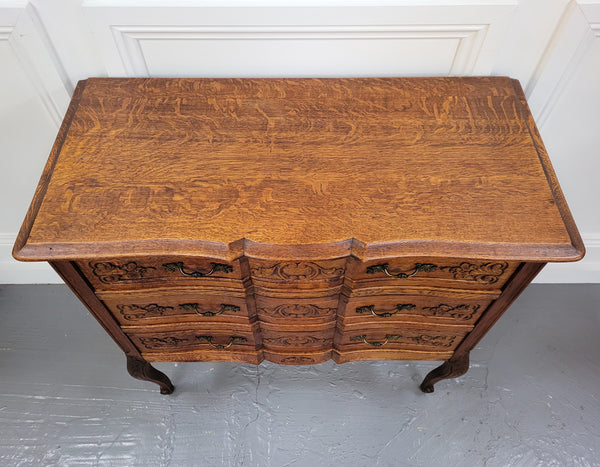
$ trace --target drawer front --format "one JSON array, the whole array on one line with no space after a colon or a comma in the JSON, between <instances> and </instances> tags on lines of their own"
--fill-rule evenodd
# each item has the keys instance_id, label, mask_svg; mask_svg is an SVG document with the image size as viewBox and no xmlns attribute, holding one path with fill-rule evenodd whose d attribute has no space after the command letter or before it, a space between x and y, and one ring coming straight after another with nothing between
<instances>
[{"instance_id":1,"label":"drawer front","mask_svg":"<svg viewBox=\"0 0 600 467\"><path fill-rule=\"evenodd\" d=\"M256 307L258 319L262 322L291 324L300 321L310 323L323 323L335 321L338 305L338 296L319 298L279 298L256 295Z\"/></svg>"},{"instance_id":2,"label":"drawer front","mask_svg":"<svg viewBox=\"0 0 600 467\"><path fill-rule=\"evenodd\" d=\"M332 358L332 351L330 347L326 350L320 350L311 352L306 350L302 352L298 351L288 353L280 351L264 350L264 358L269 361L279 364L290 365L308 365L322 363Z\"/></svg>"},{"instance_id":3,"label":"drawer front","mask_svg":"<svg viewBox=\"0 0 600 467\"><path fill-rule=\"evenodd\" d=\"M357 297L343 300L340 306L340 314L344 319L344 323L377 323L381 325L401 321L405 321L444 324L462 324L473 325L494 299L495 295L489 294L480 295L459 292L455 294L436 295L398 294L380 296Z\"/></svg>"},{"instance_id":4,"label":"drawer front","mask_svg":"<svg viewBox=\"0 0 600 467\"><path fill-rule=\"evenodd\" d=\"M331 350L332 348L335 327L335 323L331 323L324 325L313 325L291 326L276 325L267 323L260 323L262 339L265 350L271 350L285 352L291 352L295 351L306 352L310 352L320 350Z\"/></svg>"},{"instance_id":5,"label":"drawer front","mask_svg":"<svg viewBox=\"0 0 600 467\"><path fill-rule=\"evenodd\" d=\"M241 287L242 272L240 261L228 262L215 259L201 258L152 257L154 258L130 259L107 259L88 261L78 261L78 266L96 290L112 290L168 286L210 286L218 283L227 284L233 287Z\"/></svg>"},{"instance_id":6,"label":"drawer front","mask_svg":"<svg viewBox=\"0 0 600 467\"><path fill-rule=\"evenodd\" d=\"M354 281L358 287L371 286L387 284L401 286L422 286L493 290L501 288L516 270L520 263L518 262L439 258L398 258L380 261L372 261L363 263L353 260L348 273L349 280Z\"/></svg>"},{"instance_id":7,"label":"drawer front","mask_svg":"<svg viewBox=\"0 0 600 467\"><path fill-rule=\"evenodd\" d=\"M447 351L420 349L404 349L400 348L396 349L388 348L375 348L368 350L363 349L353 350L344 350L334 349L332 352L332 358L335 362L340 364L355 361L378 360L378 361L393 360L403 360L407 361L414 360L433 360L440 361L447 360L453 356L453 350Z\"/></svg>"},{"instance_id":8,"label":"drawer front","mask_svg":"<svg viewBox=\"0 0 600 467\"><path fill-rule=\"evenodd\" d=\"M394 326L346 326L343 330L336 333L335 340L336 348L340 350L350 350L395 349L436 351L447 352L455 349L473 327L467 326L427 326L414 323L404 323Z\"/></svg>"},{"instance_id":9,"label":"drawer front","mask_svg":"<svg viewBox=\"0 0 600 467\"><path fill-rule=\"evenodd\" d=\"M252 306L252 300L247 301L241 293L237 296L220 293L214 289L207 293L193 289L158 289L143 290L122 292L99 292L98 296L122 325L155 324L186 322L218 322L249 323L255 316L254 310L248 310L247 302Z\"/></svg>"},{"instance_id":10,"label":"drawer front","mask_svg":"<svg viewBox=\"0 0 600 467\"><path fill-rule=\"evenodd\" d=\"M307 289L326 288L341 284L344 278L346 259L315 261L272 261L249 258L249 266L253 284L264 287L284 288L293 289Z\"/></svg>"},{"instance_id":11,"label":"drawer front","mask_svg":"<svg viewBox=\"0 0 600 467\"><path fill-rule=\"evenodd\" d=\"M170 329L160 325L161 330L145 328L140 330L123 329L142 354L156 352L161 353L193 351L231 352L249 350L258 350L261 344L256 337L256 333L246 328L233 329L197 327L190 328L174 327Z\"/></svg>"},{"instance_id":12,"label":"drawer front","mask_svg":"<svg viewBox=\"0 0 600 467\"><path fill-rule=\"evenodd\" d=\"M195 350L172 352L168 351L160 352L142 352L143 358L149 362L239 362L259 365L264 359L263 351L249 348L244 348L241 350L235 349L230 349L225 352L221 352L213 350Z\"/></svg>"}]
</instances>

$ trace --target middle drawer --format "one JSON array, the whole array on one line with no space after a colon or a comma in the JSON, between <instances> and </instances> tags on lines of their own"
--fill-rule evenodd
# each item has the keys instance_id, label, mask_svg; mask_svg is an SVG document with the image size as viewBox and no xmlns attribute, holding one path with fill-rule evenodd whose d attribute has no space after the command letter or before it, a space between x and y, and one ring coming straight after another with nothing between
<instances>
[{"instance_id":1,"label":"middle drawer","mask_svg":"<svg viewBox=\"0 0 600 467\"><path fill-rule=\"evenodd\" d=\"M221 322L247 324L255 319L254 300L247 300L243 291L202 288L203 289L159 289L137 290L118 292L96 292L121 325L181 323L186 322Z\"/></svg>"},{"instance_id":2,"label":"middle drawer","mask_svg":"<svg viewBox=\"0 0 600 467\"><path fill-rule=\"evenodd\" d=\"M313 297L308 298L297 294L285 297L264 295L264 290L259 294L255 295L256 302L257 316L262 323L292 324L305 324L328 323L335 321L339 298L339 294Z\"/></svg>"},{"instance_id":3,"label":"middle drawer","mask_svg":"<svg viewBox=\"0 0 600 467\"><path fill-rule=\"evenodd\" d=\"M342 295L339 307L338 314L347 324L358 323L378 323L382 325L402 321L445 324L473 325L487 308L499 295L500 291L475 291L439 288L381 288L362 289L356 294L350 292L351 296Z\"/></svg>"}]
</instances>

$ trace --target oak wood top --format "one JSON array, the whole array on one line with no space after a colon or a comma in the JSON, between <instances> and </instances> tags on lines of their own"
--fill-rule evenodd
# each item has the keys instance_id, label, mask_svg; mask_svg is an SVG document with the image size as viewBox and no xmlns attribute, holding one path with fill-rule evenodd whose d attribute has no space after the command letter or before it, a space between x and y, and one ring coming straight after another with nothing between
<instances>
[{"instance_id":1,"label":"oak wood top","mask_svg":"<svg viewBox=\"0 0 600 467\"><path fill-rule=\"evenodd\" d=\"M582 258L584 248L553 171L518 82L505 77L484 78L296 79L123 79L93 78L79 83L12 254L19 260L48 260L159 254L198 255L232 259L243 254L276 258L356 256L365 259L409 255L495 258L543 261L570 261Z\"/></svg>"}]
</instances>

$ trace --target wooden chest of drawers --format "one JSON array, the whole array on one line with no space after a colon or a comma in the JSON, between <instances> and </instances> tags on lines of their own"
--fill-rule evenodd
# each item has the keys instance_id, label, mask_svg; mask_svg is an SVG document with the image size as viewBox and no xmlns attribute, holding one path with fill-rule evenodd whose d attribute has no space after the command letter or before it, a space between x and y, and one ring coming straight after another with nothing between
<instances>
[{"instance_id":1,"label":"wooden chest of drawers","mask_svg":"<svg viewBox=\"0 0 600 467\"><path fill-rule=\"evenodd\" d=\"M160 384L162 394L174 391L168 378L149 364L154 361L237 361L257 364L264 360L285 364L315 364L331 359L339 363L357 360L441 360L445 363L425 377L420 389L432 393L435 382L467 371L469 352L548 261L578 261L585 251L518 83L508 78L346 79L93 79L84 80L78 85L14 249L17 260L48 260L123 350L132 376Z\"/></svg>"}]
</instances>

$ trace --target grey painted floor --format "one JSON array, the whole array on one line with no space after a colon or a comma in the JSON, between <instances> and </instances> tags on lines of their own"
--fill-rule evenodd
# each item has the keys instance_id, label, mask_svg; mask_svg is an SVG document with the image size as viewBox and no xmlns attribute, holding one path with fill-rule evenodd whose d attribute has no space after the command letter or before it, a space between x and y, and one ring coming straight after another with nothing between
<instances>
[{"instance_id":1,"label":"grey painted floor","mask_svg":"<svg viewBox=\"0 0 600 467\"><path fill-rule=\"evenodd\" d=\"M173 380L177 390L173 396L161 396L155 385L132 379L126 372L124 357L102 329L64 286L1 286L0 296L0 466L72 465L141 466L460 466L529 466L600 465L600 285L534 285L518 300L473 352L471 369L463 378L438 383L434 395L421 394L417 384L437 362L360 362L338 365L331 363L301 367L223 363L156 364Z\"/></svg>"}]
</instances>

